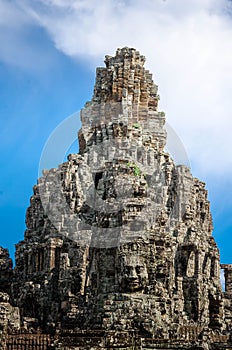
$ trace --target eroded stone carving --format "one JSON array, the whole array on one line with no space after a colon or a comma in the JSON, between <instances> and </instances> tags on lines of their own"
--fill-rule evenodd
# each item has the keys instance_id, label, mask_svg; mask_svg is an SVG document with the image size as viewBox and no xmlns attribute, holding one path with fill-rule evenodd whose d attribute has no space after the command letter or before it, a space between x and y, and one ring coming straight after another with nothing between
<instances>
[{"instance_id":1,"label":"eroded stone carving","mask_svg":"<svg viewBox=\"0 0 232 350\"><path fill-rule=\"evenodd\" d=\"M220 342L227 348L232 348L230 341L232 304L231 269L229 265L222 265L226 273L226 293L221 290L219 252L212 235L212 220L205 184L192 176L188 167L175 164L164 148L166 141L165 114L157 111L159 98L157 85L152 81L152 76L144 67L145 58L134 49L124 48L117 50L115 57L106 56L106 68L98 68L93 98L81 112L82 127L79 133L80 154L69 154L68 160L57 168L45 171L35 187L27 213L27 228L24 239L16 245L16 266L13 272L6 253L2 252L5 257L0 276L4 284L3 292L9 291L11 305L20 312L20 326L26 333L23 341L18 337L16 348L10 348L14 340L9 330L8 343L2 349L24 350L27 343L27 336L31 331L39 345L32 350L49 349L50 343L57 349L142 349L173 348L206 349ZM47 334L48 338L35 336L36 332ZM4 305L0 300L0 311Z\"/></svg>"},{"instance_id":2,"label":"eroded stone carving","mask_svg":"<svg viewBox=\"0 0 232 350\"><path fill-rule=\"evenodd\" d=\"M117 263L118 269L118 273L119 287L120 291L125 292L141 292L145 290L147 286L148 279L148 275L146 263L146 254L142 255L141 252L140 244L133 242L127 248L123 247L123 253L122 250L119 254Z\"/></svg>"}]
</instances>

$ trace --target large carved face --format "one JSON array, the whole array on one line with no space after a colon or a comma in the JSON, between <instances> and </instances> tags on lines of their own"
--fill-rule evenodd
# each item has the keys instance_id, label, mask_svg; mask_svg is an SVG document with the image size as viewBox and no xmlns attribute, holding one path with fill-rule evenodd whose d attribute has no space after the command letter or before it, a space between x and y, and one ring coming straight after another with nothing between
<instances>
[{"instance_id":1,"label":"large carved face","mask_svg":"<svg viewBox=\"0 0 232 350\"><path fill-rule=\"evenodd\" d=\"M120 283L121 291L126 292L135 292L144 290L144 289L147 284L148 279L148 275L146 266L145 261L143 257L138 255L133 255L129 254L131 255L123 256L121 258L121 269L119 279Z\"/></svg>"}]
</instances>

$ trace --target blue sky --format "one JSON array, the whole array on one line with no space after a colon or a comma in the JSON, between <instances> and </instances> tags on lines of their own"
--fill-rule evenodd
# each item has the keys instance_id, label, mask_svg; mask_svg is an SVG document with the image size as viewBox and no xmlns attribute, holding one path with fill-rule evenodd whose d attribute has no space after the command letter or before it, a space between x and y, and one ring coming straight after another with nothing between
<instances>
[{"instance_id":1,"label":"blue sky","mask_svg":"<svg viewBox=\"0 0 232 350\"><path fill-rule=\"evenodd\" d=\"M46 140L60 122L83 107L85 102L91 98L94 84L96 66L102 66L106 54L114 54L117 47L129 46L137 49L148 58L146 65L152 72L155 82L159 85L160 101L160 109L166 112L167 121L177 133L185 147L191 164L193 175L205 181L209 194L215 229L213 234L219 246L223 263L232 263L231 244L232 212L232 133L232 101L231 97L232 85L232 21L231 16L232 6L229 0L145 0L123 1L103 0L98 5L92 0L1 0L0 5L0 40L1 46L0 59L1 173L0 177L1 235L0 244L10 249L12 256L14 252L14 244L23 239L25 216L33 186L37 180L40 157Z\"/></svg>"}]
</instances>

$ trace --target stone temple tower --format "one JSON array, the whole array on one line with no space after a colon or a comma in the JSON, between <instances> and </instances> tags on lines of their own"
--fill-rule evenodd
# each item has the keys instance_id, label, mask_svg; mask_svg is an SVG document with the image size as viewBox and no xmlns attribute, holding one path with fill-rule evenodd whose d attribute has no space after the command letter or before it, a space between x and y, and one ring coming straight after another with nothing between
<instances>
[{"instance_id":1,"label":"stone temple tower","mask_svg":"<svg viewBox=\"0 0 232 350\"><path fill-rule=\"evenodd\" d=\"M26 217L27 228L24 239L16 245L16 264L11 281L10 303L20 312L21 327L24 331L24 342L28 334L46 334L50 340L44 345L33 349L79 349L204 349L225 347L230 349L231 315L231 265L224 265L228 282L226 293L221 289L219 251L212 235L212 221L205 183L191 176L189 168L176 164L165 150L166 138L164 113L158 111L159 96L151 74L144 67L145 59L137 50L125 47L117 50L115 57L106 56L105 67L97 69L93 98L81 111L82 126L78 134L79 142L79 154L70 154L67 161L57 168L46 171L35 186ZM9 332L9 345L15 335Z\"/></svg>"}]
</instances>

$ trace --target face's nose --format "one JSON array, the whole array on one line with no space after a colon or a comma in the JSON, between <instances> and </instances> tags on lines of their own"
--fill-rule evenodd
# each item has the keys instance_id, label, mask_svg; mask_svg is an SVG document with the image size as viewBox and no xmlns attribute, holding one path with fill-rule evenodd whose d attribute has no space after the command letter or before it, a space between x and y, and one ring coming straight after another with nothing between
<instances>
[{"instance_id":1,"label":"face's nose","mask_svg":"<svg viewBox=\"0 0 232 350\"><path fill-rule=\"evenodd\" d=\"M129 278L132 279L136 279L137 278L137 274L135 268L133 267L130 268Z\"/></svg>"}]
</instances>

